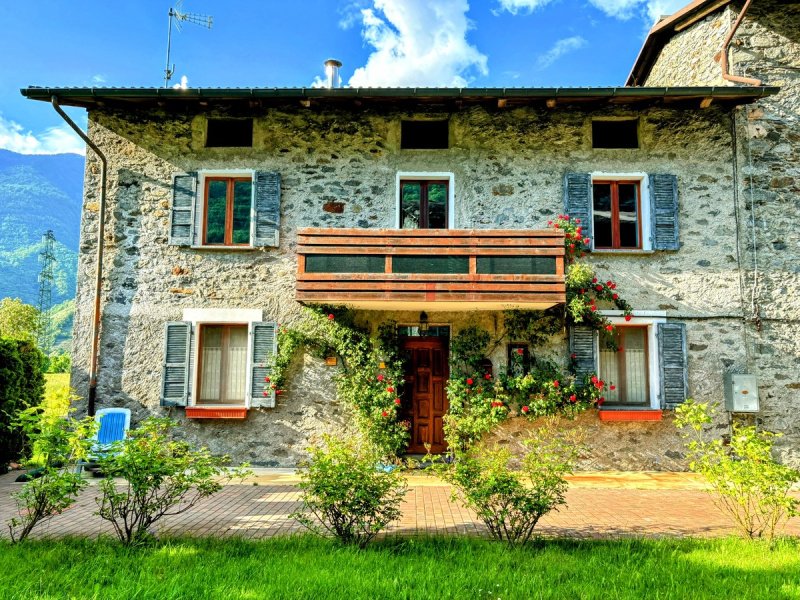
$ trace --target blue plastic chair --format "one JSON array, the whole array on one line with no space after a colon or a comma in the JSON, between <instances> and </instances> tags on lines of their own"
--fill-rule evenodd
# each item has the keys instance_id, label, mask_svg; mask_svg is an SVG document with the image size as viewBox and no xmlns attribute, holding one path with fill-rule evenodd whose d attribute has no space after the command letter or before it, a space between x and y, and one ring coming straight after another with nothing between
<instances>
[{"instance_id":1,"label":"blue plastic chair","mask_svg":"<svg viewBox=\"0 0 800 600\"><path fill-rule=\"evenodd\" d=\"M94 436L87 462L78 462L77 469L78 474L85 467L91 471L91 466L101 457L108 454L115 442L124 440L130 427L131 415L130 409L124 408L106 408L96 411L95 420L99 425Z\"/></svg>"}]
</instances>

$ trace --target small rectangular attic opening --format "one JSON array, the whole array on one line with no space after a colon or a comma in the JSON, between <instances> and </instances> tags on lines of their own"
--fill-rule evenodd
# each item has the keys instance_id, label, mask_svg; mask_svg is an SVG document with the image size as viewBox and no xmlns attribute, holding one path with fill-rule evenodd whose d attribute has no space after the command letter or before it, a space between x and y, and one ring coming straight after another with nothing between
<instances>
[{"instance_id":1,"label":"small rectangular attic opening","mask_svg":"<svg viewBox=\"0 0 800 600\"><path fill-rule=\"evenodd\" d=\"M215 118L209 118L207 121L206 147L252 147L253 143L253 119Z\"/></svg>"},{"instance_id":2,"label":"small rectangular attic opening","mask_svg":"<svg viewBox=\"0 0 800 600\"><path fill-rule=\"evenodd\" d=\"M633 149L639 148L638 129L638 119L627 119L621 120L592 120L592 148Z\"/></svg>"},{"instance_id":3,"label":"small rectangular attic opening","mask_svg":"<svg viewBox=\"0 0 800 600\"><path fill-rule=\"evenodd\" d=\"M449 120L403 120L401 123L401 149L445 149L449 148Z\"/></svg>"}]
</instances>

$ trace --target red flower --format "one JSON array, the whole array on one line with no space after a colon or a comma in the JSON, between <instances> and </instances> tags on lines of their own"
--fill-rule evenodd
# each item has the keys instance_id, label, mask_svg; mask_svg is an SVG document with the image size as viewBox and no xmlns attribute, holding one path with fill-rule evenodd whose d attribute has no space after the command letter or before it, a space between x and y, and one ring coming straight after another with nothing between
<instances>
[{"instance_id":1,"label":"red flower","mask_svg":"<svg viewBox=\"0 0 800 600\"><path fill-rule=\"evenodd\" d=\"M570 358L574 360L575 359L577 358L577 354L576 353L572 353L570 356Z\"/></svg>"},{"instance_id":2,"label":"red flower","mask_svg":"<svg viewBox=\"0 0 800 600\"><path fill-rule=\"evenodd\" d=\"M624 349L624 348L620 346L617 350L618 352L622 352Z\"/></svg>"},{"instance_id":3,"label":"red flower","mask_svg":"<svg viewBox=\"0 0 800 600\"><path fill-rule=\"evenodd\" d=\"M575 249L575 245L576 244L572 243L568 245L570 250L574 250Z\"/></svg>"},{"instance_id":4,"label":"red flower","mask_svg":"<svg viewBox=\"0 0 800 600\"><path fill-rule=\"evenodd\" d=\"M517 354L521 356L524 354L524 349L522 348L518 348L517 350Z\"/></svg>"},{"instance_id":5,"label":"red flower","mask_svg":"<svg viewBox=\"0 0 800 600\"><path fill-rule=\"evenodd\" d=\"M552 226L553 225L553 221L551 220L547 222L548 226Z\"/></svg>"},{"instance_id":6,"label":"red flower","mask_svg":"<svg viewBox=\"0 0 800 600\"><path fill-rule=\"evenodd\" d=\"M522 406L521 411L526 414L530 411L529 407L526 405L527 406Z\"/></svg>"},{"instance_id":7,"label":"red flower","mask_svg":"<svg viewBox=\"0 0 800 600\"><path fill-rule=\"evenodd\" d=\"M264 392L263 390L263 396L266 397L270 394L265 390Z\"/></svg>"},{"instance_id":8,"label":"red flower","mask_svg":"<svg viewBox=\"0 0 800 600\"><path fill-rule=\"evenodd\" d=\"M328 314L328 319L330 320L334 320L334 318L335 318L333 314Z\"/></svg>"},{"instance_id":9,"label":"red flower","mask_svg":"<svg viewBox=\"0 0 800 600\"><path fill-rule=\"evenodd\" d=\"M590 238L587 237L583 239L583 241L585 245L589 245L590 243Z\"/></svg>"},{"instance_id":10,"label":"red flower","mask_svg":"<svg viewBox=\"0 0 800 600\"><path fill-rule=\"evenodd\" d=\"M385 410L381 412L382 417L388 417L389 415L388 411Z\"/></svg>"},{"instance_id":11,"label":"red flower","mask_svg":"<svg viewBox=\"0 0 800 600\"><path fill-rule=\"evenodd\" d=\"M612 300L617 300L619 297L620 296L616 293L612 294Z\"/></svg>"},{"instance_id":12,"label":"red flower","mask_svg":"<svg viewBox=\"0 0 800 600\"><path fill-rule=\"evenodd\" d=\"M377 376L377 380L379 381L383 381L384 379L384 375L382 374L378 374Z\"/></svg>"},{"instance_id":13,"label":"red flower","mask_svg":"<svg viewBox=\"0 0 800 600\"><path fill-rule=\"evenodd\" d=\"M579 294L585 294L585 289L580 289L579 292Z\"/></svg>"},{"instance_id":14,"label":"red flower","mask_svg":"<svg viewBox=\"0 0 800 600\"><path fill-rule=\"evenodd\" d=\"M593 375L591 378L591 382L593 383L597 383L598 382L598 378L597 377Z\"/></svg>"},{"instance_id":15,"label":"red flower","mask_svg":"<svg viewBox=\"0 0 800 600\"><path fill-rule=\"evenodd\" d=\"M630 321L632 319L632 315L628 314L626 315L625 316L625 321Z\"/></svg>"},{"instance_id":16,"label":"red flower","mask_svg":"<svg viewBox=\"0 0 800 600\"><path fill-rule=\"evenodd\" d=\"M486 380L490 380L492 377L493 376L489 373L486 373L484 376L484 377Z\"/></svg>"},{"instance_id":17,"label":"red flower","mask_svg":"<svg viewBox=\"0 0 800 600\"><path fill-rule=\"evenodd\" d=\"M600 397L597 402L598 405L602 405L605 401L605 399L604 397Z\"/></svg>"},{"instance_id":18,"label":"red flower","mask_svg":"<svg viewBox=\"0 0 800 600\"><path fill-rule=\"evenodd\" d=\"M592 283L595 284L599 281L598 280L596 277L592 279Z\"/></svg>"},{"instance_id":19,"label":"red flower","mask_svg":"<svg viewBox=\"0 0 800 600\"><path fill-rule=\"evenodd\" d=\"M595 305L591 305L590 308L591 311L593 312L597 310L597 307Z\"/></svg>"},{"instance_id":20,"label":"red flower","mask_svg":"<svg viewBox=\"0 0 800 600\"><path fill-rule=\"evenodd\" d=\"M574 222L578 224L582 223L580 222L582 221L578 218L576 218Z\"/></svg>"},{"instance_id":21,"label":"red flower","mask_svg":"<svg viewBox=\"0 0 800 600\"><path fill-rule=\"evenodd\" d=\"M386 391L389 393L393 393L395 391L393 387L391 386L390 386L386 388Z\"/></svg>"},{"instance_id":22,"label":"red flower","mask_svg":"<svg viewBox=\"0 0 800 600\"><path fill-rule=\"evenodd\" d=\"M264 381L268 383L269 381L270 383L270 376L269 378L268 376L264 378Z\"/></svg>"},{"instance_id":23,"label":"red flower","mask_svg":"<svg viewBox=\"0 0 800 600\"><path fill-rule=\"evenodd\" d=\"M616 386L612 384L609 389L612 391L614 391L616 388Z\"/></svg>"},{"instance_id":24,"label":"red flower","mask_svg":"<svg viewBox=\"0 0 800 600\"><path fill-rule=\"evenodd\" d=\"M574 394L572 394L569 398L570 401L574 403L575 402L577 401L577 396Z\"/></svg>"},{"instance_id":25,"label":"red flower","mask_svg":"<svg viewBox=\"0 0 800 600\"><path fill-rule=\"evenodd\" d=\"M560 385L558 380L554 380L552 383L553 387L558 388L559 386Z\"/></svg>"},{"instance_id":26,"label":"red flower","mask_svg":"<svg viewBox=\"0 0 800 600\"><path fill-rule=\"evenodd\" d=\"M467 378L466 383L469 386L473 385L474 382L472 378Z\"/></svg>"},{"instance_id":27,"label":"red flower","mask_svg":"<svg viewBox=\"0 0 800 600\"><path fill-rule=\"evenodd\" d=\"M283 392L284 391L279 389L275 391L276 395L279 395L283 393Z\"/></svg>"},{"instance_id":28,"label":"red flower","mask_svg":"<svg viewBox=\"0 0 800 600\"><path fill-rule=\"evenodd\" d=\"M595 289L599 292L603 290L603 286L600 284L599 284L595 286Z\"/></svg>"},{"instance_id":29,"label":"red flower","mask_svg":"<svg viewBox=\"0 0 800 600\"><path fill-rule=\"evenodd\" d=\"M615 283L611 283L610 285L611 289L616 289L616 287L617 287Z\"/></svg>"},{"instance_id":30,"label":"red flower","mask_svg":"<svg viewBox=\"0 0 800 600\"><path fill-rule=\"evenodd\" d=\"M610 332L613 331L613 325L610 324L606 326L606 330Z\"/></svg>"},{"instance_id":31,"label":"red flower","mask_svg":"<svg viewBox=\"0 0 800 600\"><path fill-rule=\"evenodd\" d=\"M398 396L398 398L395 398L394 403L399 406L400 404L401 406L401 400Z\"/></svg>"},{"instance_id":32,"label":"red flower","mask_svg":"<svg viewBox=\"0 0 800 600\"><path fill-rule=\"evenodd\" d=\"M606 285L610 287L614 285L612 281L610 281L610 280L606 282Z\"/></svg>"}]
</instances>

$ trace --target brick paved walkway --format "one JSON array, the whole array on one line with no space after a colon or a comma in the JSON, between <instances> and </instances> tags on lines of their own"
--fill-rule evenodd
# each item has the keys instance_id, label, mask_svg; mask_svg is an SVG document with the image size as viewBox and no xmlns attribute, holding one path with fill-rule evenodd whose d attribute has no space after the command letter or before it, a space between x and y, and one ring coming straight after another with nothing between
<instances>
[{"instance_id":1,"label":"brick paved walkway","mask_svg":"<svg viewBox=\"0 0 800 600\"><path fill-rule=\"evenodd\" d=\"M718 512L696 477L686 473L583 473L573 476L567 496L568 506L545 517L539 525L539 532L544 535L563 537L667 536L715 536L729 534L732 530L725 516ZM226 486L220 493L181 515L166 518L159 524L159 535L228 536L263 538L300 531L301 527L287 516L298 507L297 478L288 471L262 470L246 484ZM451 489L434 478L413 475L409 480L410 488L402 507L403 517L389 529L394 534L457 533L484 535L485 529L472 513L450 499ZM92 480L92 484L73 507L34 531L33 537L53 537L72 535L93 537L113 533L111 527L94 514L96 510L97 480ZM18 472L0 476L0 520L4 524L14 513L14 504L10 494L22 486L12 482ZM800 534L800 517L790 523L788 533ZM7 528L3 525L0 536L8 537Z\"/></svg>"}]
</instances>

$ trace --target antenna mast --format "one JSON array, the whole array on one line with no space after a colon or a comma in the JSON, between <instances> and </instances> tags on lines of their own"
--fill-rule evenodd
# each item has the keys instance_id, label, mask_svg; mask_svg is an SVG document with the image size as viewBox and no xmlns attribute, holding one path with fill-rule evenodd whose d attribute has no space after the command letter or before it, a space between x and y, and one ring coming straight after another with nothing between
<instances>
[{"instance_id":1,"label":"antenna mast","mask_svg":"<svg viewBox=\"0 0 800 600\"><path fill-rule=\"evenodd\" d=\"M211 29L213 24L213 17L194 13L187 13L181 12L182 4L182 0L178 0L175 7L170 8L168 14L168 35L166 61L164 83L165 88L169 87L169 82L173 75L175 70L175 65L170 66L171 40L171 35L174 19L176 29L181 32L181 22L187 22L202 26Z\"/></svg>"},{"instance_id":2,"label":"antenna mast","mask_svg":"<svg viewBox=\"0 0 800 600\"><path fill-rule=\"evenodd\" d=\"M42 238L43 248L39 255L39 261L42 265L39 277L39 291L38 308L39 312L38 345L46 356L50 354L51 346L53 341L52 320L52 290L54 278L54 265L56 261L54 249L55 236L53 230L48 230Z\"/></svg>"}]
</instances>

